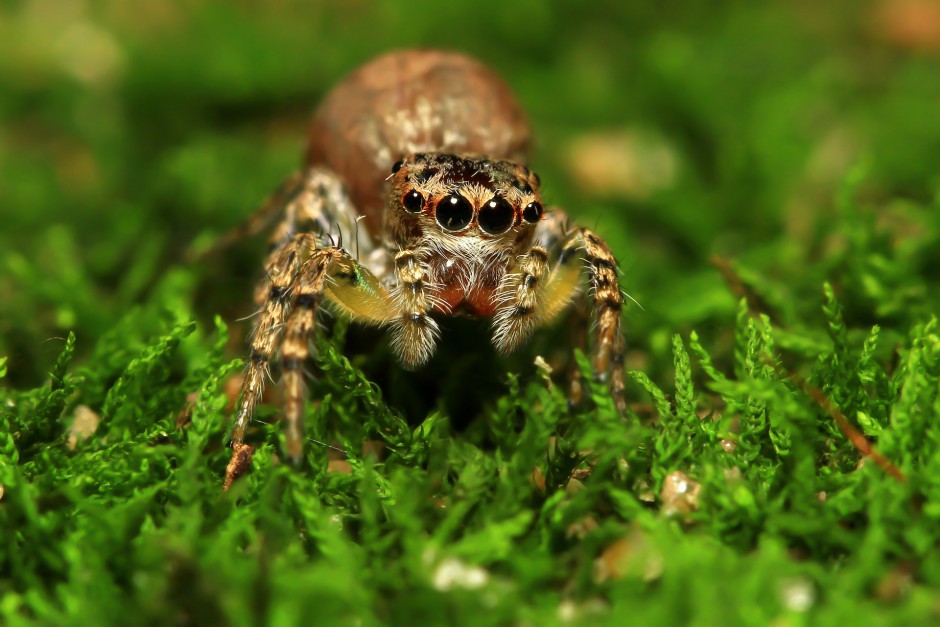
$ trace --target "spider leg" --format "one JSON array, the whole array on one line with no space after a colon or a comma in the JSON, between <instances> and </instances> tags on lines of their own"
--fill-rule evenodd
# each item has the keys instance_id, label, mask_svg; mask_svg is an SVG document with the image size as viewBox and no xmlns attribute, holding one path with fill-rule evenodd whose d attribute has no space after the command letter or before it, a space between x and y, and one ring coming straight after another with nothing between
<instances>
[{"instance_id":1,"label":"spider leg","mask_svg":"<svg viewBox=\"0 0 940 627\"><path fill-rule=\"evenodd\" d=\"M294 235L302 231L311 231L327 235L334 229L355 232L357 240L357 249L369 253L373 247L368 233L363 229L356 228L358 215L349 198L339 177L329 169L319 166L315 166L294 173L281 184L246 221L223 234L204 255L211 255L223 250L239 240L258 234L274 221L278 220L270 241L271 252L289 243Z\"/></svg>"},{"instance_id":2,"label":"spider leg","mask_svg":"<svg viewBox=\"0 0 940 627\"><path fill-rule=\"evenodd\" d=\"M585 262L589 272L593 306L593 316L597 329L596 343L593 362L595 372L601 377L608 377L611 393L618 411L621 415L625 414L626 405L624 383L624 354L625 348L621 320L621 313L623 305L623 292L621 291L615 258L604 241L588 229L579 229L574 236L573 246L581 249L585 256Z\"/></svg>"},{"instance_id":3,"label":"spider leg","mask_svg":"<svg viewBox=\"0 0 940 627\"><path fill-rule=\"evenodd\" d=\"M497 293L498 308L493 320L493 342L497 349L508 354L526 340L538 325L543 316L542 297L545 291L542 285L548 271L548 252L540 246L533 246L527 253L517 258L514 269L504 275Z\"/></svg>"},{"instance_id":4,"label":"spider leg","mask_svg":"<svg viewBox=\"0 0 940 627\"><path fill-rule=\"evenodd\" d=\"M400 314L392 321L392 346L405 368L414 368L426 362L432 354L440 333L437 323L428 315L433 298L428 293L427 279L428 275L426 266L421 260L416 250L405 250L398 253L394 260L394 270L397 281L393 296L397 301Z\"/></svg>"},{"instance_id":5,"label":"spider leg","mask_svg":"<svg viewBox=\"0 0 940 627\"><path fill-rule=\"evenodd\" d=\"M548 257L543 248L536 246L520 257L518 263L504 278L499 295L499 306L494 317L494 344L503 351L510 351L525 339L537 326L549 323L564 310L581 288L582 276L586 272L592 298L592 317L597 329L592 362L595 372L600 379L608 381L616 409L623 415L625 411L624 372L623 362L624 344L620 317L623 301L614 257L605 243L595 233L583 228L575 228L562 237L557 237L561 222L557 215L545 221L544 233L549 244L558 251L553 268L548 272ZM573 388L580 386L574 381Z\"/></svg>"},{"instance_id":6,"label":"spider leg","mask_svg":"<svg viewBox=\"0 0 940 627\"><path fill-rule=\"evenodd\" d=\"M342 249L335 246L316 248L316 236L306 233L295 236L291 243L279 249L269 267L268 287L262 314L257 323L247 372L242 387L232 435L233 456L226 473L225 489L248 468L251 447L243 443L246 429L260 396L268 365L279 345L280 349L286 428L287 456L297 464L302 455L303 410L305 394L302 367L309 354L318 308L324 296L338 308L360 322L375 324L387 323L399 317L397 304L374 275Z\"/></svg>"},{"instance_id":7,"label":"spider leg","mask_svg":"<svg viewBox=\"0 0 940 627\"><path fill-rule=\"evenodd\" d=\"M291 311L287 319L281 350L281 384L284 391L284 404L287 456L295 463L299 463L302 453L303 410L306 393L303 378L303 365L310 352L309 344L316 325L316 315L326 279L326 269L339 252L336 248L325 248L317 251L305 262L295 285Z\"/></svg>"},{"instance_id":8,"label":"spider leg","mask_svg":"<svg viewBox=\"0 0 940 627\"><path fill-rule=\"evenodd\" d=\"M223 234L205 251L199 254L198 257L206 257L215 255L241 240L259 233L263 230L272 222L284 213L285 208L301 189L304 175L299 171L294 173L283 182L279 186L262 204L255 212L240 224L232 228Z\"/></svg>"},{"instance_id":9,"label":"spider leg","mask_svg":"<svg viewBox=\"0 0 940 627\"><path fill-rule=\"evenodd\" d=\"M357 321L374 324L385 324L397 315L397 308L377 278L341 248L330 247L316 250L300 269L291 302L292 309L287 320L281 351L282 383L284 391L287 454L293 463L299 463L303 450L303 411L305 396L302 367L310 353L310 343L315 327L317 309L323 296Z\"/></svg>"},{"instance_id":10,"label":"spider leg","mask_svg":"<svg viewBox=\"0 0 940 627\"><path fill-rule=\"evenodd\" d=\"M246 471L251 459L253 449L244 443L244 437L250 419L261 396L271 360L280 340L289 296L302 262L304 251L315 249L317 239L311 234L301 234L288 244L271 253L267 267L267 277L259 285L258 293L264 293L261 311L252 334L250 356L240 392L231 438L233 450L233 456L227 468L224 489L228 489L233 480Z\"/></svg>"}]
</instances>

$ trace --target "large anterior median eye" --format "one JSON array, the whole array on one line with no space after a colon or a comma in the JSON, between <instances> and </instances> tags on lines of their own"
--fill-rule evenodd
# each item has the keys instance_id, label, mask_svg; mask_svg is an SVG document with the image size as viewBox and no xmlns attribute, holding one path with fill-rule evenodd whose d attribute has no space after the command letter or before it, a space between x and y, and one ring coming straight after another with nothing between
<instances>
[{"instance_id":1,"label":"large anterior median eye","mask_svg":"<svg viewBox=\"0 0 940 627\"><path fill-rule=\"evenodd\" d=\"M514 221L515 216L515 212L512 206L506 199L499 196L495 196L481 207L478 217L478 222L481 230L489 234L500 234L505 232L510 229Z\"/></svg>"},{"instance_id":2,"label":"large anterior median eye","mask_svg":"<svg viewBox=\"0 0 940 627\"><path fill-rule=\"evenodd\" d=\"M455 194L451 194L441 199L438 203L436 209L436 220L444 229L452 231L458 231L464 228L471 222L473 215L473 208L467 199L462 196Z\"/></svg>"}]
</instances>

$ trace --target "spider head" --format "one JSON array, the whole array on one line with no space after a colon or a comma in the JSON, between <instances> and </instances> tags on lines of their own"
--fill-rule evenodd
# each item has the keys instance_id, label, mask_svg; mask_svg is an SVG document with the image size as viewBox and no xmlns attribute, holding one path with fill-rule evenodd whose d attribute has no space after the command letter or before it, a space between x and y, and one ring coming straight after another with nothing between
<instances>
[{"instance_id":1,"label":"spider head","mask_svg":"<svg viewBox=\"0 0 940 627\"><path fill-rule=\"evenodd\" d=\"M462 156L440 153L417 153L409 156L393 165L391 192L387 214L390 223L410 226L413 233L415 226L422 235L436 232L456 236L468 235L483 239L498 239L509 235L532 230L543 214L538 187L538 176L522 165L509 161L502 161L473 156Z\"/></svg>"}]
</instances>

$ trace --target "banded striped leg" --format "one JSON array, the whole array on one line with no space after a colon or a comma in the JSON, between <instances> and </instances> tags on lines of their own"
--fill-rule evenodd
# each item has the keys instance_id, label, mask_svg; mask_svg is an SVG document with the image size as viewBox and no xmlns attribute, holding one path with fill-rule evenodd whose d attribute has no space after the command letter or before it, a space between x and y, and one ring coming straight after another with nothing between
<instances>
[{"instance_id":1,"label":"banded striped leg","mask_svg":"<svg viewBox=\"0 0 940 627\"><path fill-rule=\"evenodd\" d=\"M306 252L316 247L315 237L310 234L300 234L288 244L273 252L267 268L267 278L260 284L266 288L261 312L252 335L249 361L239 396L238 407L231 436L233 455L227 468L224 489L228 488L232 481L245 471L250 464L253 449L244 443L245 432L256 405L262 396L264 381L269 371L269 365L278 345L282 330L290 292Z\"/></svg>"},{"instance_id":2,"label":"banded striped leg","mask_svg":"<svg viewBox=\"0 0 940 627\"><path fill-rule=\"evenodd\" d=\"M284 248L270 268L271 284L258 327L267 339L261 339L262 333L257 333L253 343L251 363L245 379L233 436L233 455L226 472L225 489L250 466L252 448L243 441L248 422L260 397L260 390L266 370L257 368L262 361L266 364L275 351L283 327L283 340L280 344L282 383L284 391L287 455L296 464L302 457L303 412L305 396L303 365L310 352L309 346L315 327L318 306L324 296L340 309L357 321L374 324L384 324L398 317L397 305L377 278L339 247L313 248L314 235L304 234L296 237L294 241L303 241L303 245L293 243ZM291 311L282 325L285 310L284 299L287 295ZM283 275L289 275L292 279L288 282L277 280ZM283 283L291 286L286 290L279 289ZM297 248L297 255L289 252Z\"/></svg>"},{"instance_id":3,"label":"banded striped leg","mask_svg":"<svg viewBox=\"0 0 940 627\"><path fill-rule=\"evenodd\" d=\"M394 261L397 282L394 295L398 305L399 314L392 323L392 346L405 368L414 368L426 362L432 354L439 335L439 326L428 314L434 298L427 293L427 272L416 251L406 250L397 254Z\"/></svg>"},{"instance_id":4,"label":"banded striped leg","mask_svg":"<svg viewBox=\"0 0 940 627\"><path fill-rule=\"evenodd\" d=\"M305 388L303 380L303 365L310 353L309 346L315 327L317 310L323 295L354 320L369 324L384 324L395 318L397 313L396 305L378 279L340 248L330 247L315 251L304 264L297 279L291 304L292 309L286 323L284 339L281 349L282 384L284 391L287 454L293 463L300 463L303 451L303 412L305 397Z\"/></svg>"},{"instance_id":5,"label":"banded striped leg","mask_svg":"<svg viewBox=\"0 0 940 627\"><path fill-rule=\"evenodd\" d=\"M504 353L509 353L526 340L540 323L544 313L540 306L543 294L542 283L548 271L548 252L540 246L534 246L528 253L518 258L515 266L504 276L497 294L497 311L493 319L493 342L497 349Z\"/></svg>"},{"instance_id":6,"label":"banded striped leg","mask_svg":"<svg viewBox=\"0 0 940 627\"><path fill-rule=\"evenodd\" d=\"M221 236L204 255L210 255L222 250L239 240L259 233L271 223L279 220L271 236L271 251L288 243L296 233L309 231L325 234L336 232L356 233L356 250L369 253L372 247L369 235L357 222L358 215L340 180L331 170L321 167L312 167L294 173L279 186L277 190L266 199L259 209L242 224L233 228Z\"/></svg>"},{"instance_id":7,"label":"banded striped leg","mask_svg":"<svg viewBox=\"0 0 940 627\"><path fill-rule=\"evenodd\" d=\"M576 229L562 248L559 258L556 280L559 288L563 288L568 281L567 275L573 271L572 266L583 260L588 273L592 303L593 320L596 327L595 348L593 358L594 371L601 380L607 379L617 412L625 416L626 404L624 382L624 341L621 323L621 312L623 305L623 295L618 278L615 258L605 243L594 233L586 229ZM553 295L546 298L548 302L555 298L562 300L562 307L570 297L562 294ZM580 260L578 253L584 255ZM547 303L546 308L552 309Z\"/></svg>"},{"instance_id":8,"label":"banded striped leg","mask_svg":"<svg viewBox=\"0 0 940 627\"><path fill-rule=\"evenodd\" d=\"M287 455L294 464L299 463L302 455L303 412L305 396L305 388L303 380L303 365L309 354L309 344L315 327L317 310L327 276L327 270L334 259L342 255L342 250L333 247L318 250L304 263L294 289L291 312L287 320L281 351L282 384L284 392L284 402Z\"/></svg>"},{"instance_id":9,"label":"banded striped leg","mask_svg":"<svg viewBox=\"0 0 940 627\"><path fill-rule=\"evenodd\" d=\"M294 173L280 185L246 221L239 225L232 228L221 236L206 253L211 255L228 247L238 241L261 232L282 213L292 200L302 188L304 178L303 173L298 171Z\"/></svg>"},{"instance_id":10,"label":"banded striped leg","mask_svg":"<svg viewBox=\"0 0 940 627\"><path fill-rule=\"evenodd\" d=\"M593 366L598 377L608 381L616 408L623 416L625 409L623 358L624 346L620 318L623 300L616 269L616 261L605 243L587 229L575 229L561 242L559 256L552 271L547 273L547 256L542 248L534 247L505 278L499 294L499 307L494 317L494 344L501 350L508 352L522 342L535 327L549 322L561 313L579 291L583 269L587 268L593 303L593 317L597 330L596 344L593 357Z\"/></svg>"}]
</instances>

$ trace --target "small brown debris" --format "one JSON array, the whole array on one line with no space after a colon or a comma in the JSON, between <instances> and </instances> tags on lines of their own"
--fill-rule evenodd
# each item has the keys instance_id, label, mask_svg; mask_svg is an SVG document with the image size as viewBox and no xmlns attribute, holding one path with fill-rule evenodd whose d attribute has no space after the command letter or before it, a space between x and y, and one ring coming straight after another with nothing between
<instances>
[{"instance_id":1,"label":"small brown debris","mask_svg":"<svg viewBox=\"0 0 940 627\"><path fill-rule=\"evenodd\" d=\"M565 487L566 493L570 495L574 494L584 489L584 484L579 480L574 478L570 478Z\"/></svg>"},{"instance_id":2,"label":"small brown debris","mask_svg":"<svg viewBox=\"0 0 940 627\"><path fill-rule=\"evenodd\" d=\"M331 473L350 475L352 474L352 468L349 462L345 460L334 460L336 459L328 461L327 471Z\"/></svg>"},{"instance_id":3,"label":"small brown debris","mask_svg":"<svg viewBox=\"0 0 940 627\"><path fill-rule=\"evenodd\" d=\"M599 583L609 580L622 578L629 565L628 560L632 549L630 537L625 537L617 540L612 544L608 546L594 562L594 579Z\"/></svg>"},{"instance_id":4,"label":"small brown debris","mask_svg":"<svg viewBox=\"0 0 940 627\"><path fill-rule=\"evenodd\" d=\"M734 452L736 448L736 443L734 440L725 438L721 440L720 444L724 452L729 453L729 454Z\"/></svg>"},{"instance_id":5,"label":"small brown debris","mask_svg":"<svg viewBox=\"0 0 940 627\"><path fill-rule=\"evenodd\" d=\"M535 487L540 491L544 493L546 490L546 484L544 475L541 469L537 466L535 466L530 477L530 480Z\"/></svg>"},{"instance_id":6,"label":"small brown debris","mask_svg":"<svg viewBox=\"0 0 940 627\"><path fill-rule=\"evenodd\" d=\"M913 585L912 569L910 563L900 563L887 571L875 587L875 595L878 599L889 602L895 602L899 601L909 593Z\"/></svg>"},{"instance_id":7,"label":"small brown debris","mask_svg":"<svg viewBox=\"0 0 940 627\"><path fill-rule=\"evenodd\" d=\"M673 516L677 514L688 514L698 509L701 485L680 471L674 471L665 478L660 496L663 514L667 516Z\"/></svg>"},{"instance_id":8,"label":"small brown debris","mask_svg":"<svg viewBox=\"0 0 940 627\"><path fill-rule=\"evenodd\" d=\"M595 518L588 516L571 523L566 530L566 537L570 539L574 538L579 539L584 539L589 533L598 528L598 524Z\"/></svg>"},{"instance_id":9,"label":"small brown debris","mask_svg":"<svg viewBox=\"0 0 940 627\"><path fill-rule=\"evenodd\" d=\"M381 460L383 456L386 446L385 442L378 440L367 440L363 442L361 449L363 458L371 457L377 460Z\"/></svg>"},{"instance_id":10,"label":"small brown debris","mask_svg":"<svg viewBox=\"0 0 940 627\"><path fill-rule=\"evenodd\" d=\"M608 546L594 562L593 578L598 583L630 576L640 578L645 581L651 581L660 577L663 570L663 564L661 556L650 543L645 533L637 527L633 527L626 535Z\"/></svg>"},{"instance_id":11,"label":"small brown debris","mask_svg":"<svg viewBox=\"0 0 940 627\"><path fill-rule=\"evenodd\" d=\"M592 469L591 465L587 467L577 468L572 471L571 476L572 479L576 479L582 481L590 476Z\"/></svg>"},{"instance_id":12,"label":"small brown debris","mask_svg":"<svg viewBox=\"0 0 940 627\"><path fill-rule=\"evenodd\" d=\"M246 444L237 442L232 444L233 452L232 457L226 469L226 476L223 485L223 490L226 491L230 488L234 481L246 473L250 470L254 448Z\"/></svg>"},{"instance_id":13,"label":"small brown debris","mask_svg":"<svg viewBox=\"0 0 940 627\"><path fill-rule=\"evenodd\" d=\"M79 443L83 442L95 433L100 421L100 416L92 410L87 405L80 405L75 408L73 420L69 427L67 445L68 449L74 451Z\"/></svg>"},{"instance_id":14,"label":"small brown debris","mask_svg":"<svg viewBox=\"0 0 940 627\"><path fill-rule=\"evenodd\" d=\"M185 404L176 417L175 425L178 430L188 427L192 419L192 415L195 405L199 397L199 392L193 392L186 395Z\"/></svg>"}]
</instances>

